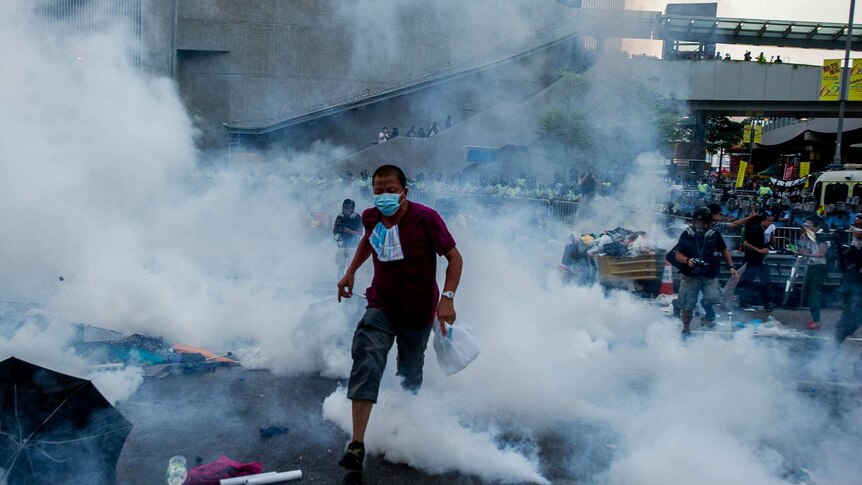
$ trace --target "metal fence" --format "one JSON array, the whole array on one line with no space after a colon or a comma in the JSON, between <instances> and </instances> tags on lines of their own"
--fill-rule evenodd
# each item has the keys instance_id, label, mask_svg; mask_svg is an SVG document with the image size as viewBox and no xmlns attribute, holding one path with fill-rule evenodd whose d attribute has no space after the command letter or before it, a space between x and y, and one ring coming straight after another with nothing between
<instances>
[{"instance_id":1,"label":"metal fence","mask_svg":"<svg viewBox=\"0 0 862 485\"><path fill-rule=\"evenodd\" d=\"M550 207L550 219L555 222L567 225L573 225L575 220L579 205L577 203L564 201L553 201Z\"/></svg>"},{"instance_id":2,"label":"metal fence","mask_svg":"<svg viewBox=\"0 0 862 485\"><path fill-rule=\"evenodd\" d=\"M775 229L774 237L776 249L785 249L788 244L797 245L801 230L800 228L792 227L779 227Z\"/></svg>"}]
</instances>

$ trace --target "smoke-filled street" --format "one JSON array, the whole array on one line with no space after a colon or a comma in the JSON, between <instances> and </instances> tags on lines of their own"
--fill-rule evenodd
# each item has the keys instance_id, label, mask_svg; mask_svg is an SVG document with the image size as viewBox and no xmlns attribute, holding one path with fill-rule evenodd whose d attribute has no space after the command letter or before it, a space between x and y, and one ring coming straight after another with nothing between
<instances>
[{"instance_id":1,"label":"smoke-filled street","mask_svg":"<svg viewBox=\"0 0 862 485\"><path fill-rule=\"evenodd\" d=\"M745 20L748 2L660 4L647 0L478 0L469 2L137 0L12 0L0 15L0 288L0 485L54 484L238 484L257 473L301 471L301 482L372 484L857 484L862 473L862 331L862 97L836 98L846 33L844 3L829 0L811 17L787 5L788 20Z\"/></svg>"},{"instance_id":2,"label":"smoke-filled street","mask_svg":"<svg viewBox=\"0 0 862 485\"><path fill-rule=\"evenodd\" d=\"M383 456L371 456L362 475L346 472L334 463L346 440L344 432L320 415L322 401L339 387L339 381L315 376L277 377L265 370L255 371L234 368L202 373L176 376L145 382L134 396L119 407L136 424L118 464L118 483L143 484L155 482L163 472L164 445L170 441L173 450L193 460L213 461L223 454L240 459L247 458L262 461L268 469L303 469L303 480L321 483L441 483L484 483L481 479L453 471L431 474L402 463L392 463ZM587 420L574 420L543 429L532 437L539 448L538 461L545 477L556 483L588 483L607 470L619 452L620 438L612 429ZM800 373L797 384L799 394L832 413L862 403L862 387L806 380ZM817 344L794 343L792 351L802 357L795 362L804 363L816 352ZM522 439L518 426L511 425L499 446L515 446ZM267 438L262 437L260 430L271 426L287 427L287 433ZM778 316L785 321L797 320L795 327L803 328L799 315L785 312ZM512 482L511 478L501 477L501 481ZM794 474L788 469L783 471L790 477ZM633 381L632 387L644 386ZM732 374L736 368L723 370Z\"/></svg>"}]
</instances>

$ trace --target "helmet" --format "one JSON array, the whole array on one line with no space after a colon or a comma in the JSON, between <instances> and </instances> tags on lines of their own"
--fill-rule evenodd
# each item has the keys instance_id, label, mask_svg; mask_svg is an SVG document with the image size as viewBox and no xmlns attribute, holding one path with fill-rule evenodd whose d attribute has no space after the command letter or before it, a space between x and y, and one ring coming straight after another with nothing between
<instances>
[{"instance_id":1,"label":"helmet","mask_svg":"<svg viewBox=\"0 0 862 485\"><path fill-rule=\"evenodd\" d=\"M711 222L712 218L712 214L711 210L707 207L701 207L697 209L692 213L692 219L695 221L702 221L707 223Z\"/></svg>"}]
</instances>

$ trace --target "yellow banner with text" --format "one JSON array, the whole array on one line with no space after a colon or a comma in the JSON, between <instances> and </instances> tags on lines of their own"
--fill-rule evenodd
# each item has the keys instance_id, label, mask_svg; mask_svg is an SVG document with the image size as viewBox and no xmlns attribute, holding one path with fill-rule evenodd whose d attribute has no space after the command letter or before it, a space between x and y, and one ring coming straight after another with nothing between
<instances>
[{"instance_id":1,"label":"yellow banner with text","mask_svg":"<svg viewBox=\"0 0 862 485\"><path fill-rule=\"evenodd\" d=\"M841 66L841 59L825 59L823 62L822 74L819 97L819 101L839 101Z\"/></svg>"},{"instance_id":2,"label":"yellow banner with text","mask_svg":"<svg viewBox=\"0 0 862 485\"><path fill-rule=\"evenodd\" d=\"M748 165L748 162L744 161L740 161L739 164L737 177L736 182L736 187L740 189L743 185Z\"/></svg>"}]
</instances>

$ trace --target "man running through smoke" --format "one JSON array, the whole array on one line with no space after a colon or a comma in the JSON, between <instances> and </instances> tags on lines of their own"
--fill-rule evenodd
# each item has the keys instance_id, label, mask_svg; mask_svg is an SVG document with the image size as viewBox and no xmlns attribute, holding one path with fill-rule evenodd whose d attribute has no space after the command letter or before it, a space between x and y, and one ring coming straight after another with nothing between
<instances>
[{"instance_id":1,"label":"man running through smoke","mask_svg":"<svg viewBox=\"0 0 862 485\"><path fill-rule=\"evenodd\" d=\"M720 289L717 279L720 264L719 255L725 259L733 276L737 275L731 256L721 235L711 227L713 216L709 208L702 207L695 210L692 216L692 224L681 235L672 255L675 259L681 274L681 279L678 298L681 310L682 332L683 337L690 335L690 327L699 292L703 293L705 306L717 303L721 299Z\"/></svg>"},{"instance_id":2,"label":"man running through smoke","mask_svg":"<svg viewBox=\"0 0 862 485\"><path fill-rule=\"evenodd\" d=\"M367 309L355 330L352 347L353 364L348 384L347 397L352 400L352 439L339 464L350 470L362 471L365 454L364 438L372 407L376 401L389 350L397 342L397 373L402 379L402 388L416 393L421 386L425 351L435 316L440 324L440 331L446 334L445 324L455 324L454 300L462 269L462 258L451 235L439 214L431 208L407 200L406 177L401 169L392 165L383 165L374 172L372 179L375 206L364 211L361 218L365 233L344 276L338 283L338 299L352 297L355 273L369 257L373 258L374 276L370 287L366 291ZM448 260L443 291L439 293L436 280L436 266L438 254Z\"/></svg>"}]
</instances>

